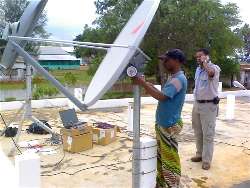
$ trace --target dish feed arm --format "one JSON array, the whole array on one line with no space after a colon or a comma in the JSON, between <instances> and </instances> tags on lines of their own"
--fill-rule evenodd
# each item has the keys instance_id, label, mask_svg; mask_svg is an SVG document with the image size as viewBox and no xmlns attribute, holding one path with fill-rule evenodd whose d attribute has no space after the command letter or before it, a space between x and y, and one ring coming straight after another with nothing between
<instances>
[{"instance_id":1,"label":"dish feed arm","mask_svg":"<svg viewBox=\"0 0 250 188\"><path fill-rule=\"evenodd\" d=\"M61 92L71 101L81 110L84 111L87 109L86 105L83 104L74 96L57 80L42 67L36 60L32 57L21 47L17 44L15 42L11 41L11 43L19 55L23 57L25 59L26 63L30 64L32 66L41 74L48 80Z\"/></svg>"}]
</instances>

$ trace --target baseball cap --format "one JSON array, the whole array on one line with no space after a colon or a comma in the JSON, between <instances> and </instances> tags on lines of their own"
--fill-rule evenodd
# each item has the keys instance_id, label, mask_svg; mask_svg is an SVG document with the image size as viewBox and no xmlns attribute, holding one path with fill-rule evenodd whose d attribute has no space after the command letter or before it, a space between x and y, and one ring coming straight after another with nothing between
<instances>
[{"instance_id":1,"label":"baseball cap","mask_svg":"<svg viewBox=\"0 0 250 188\"><path fill-rule=\"evenodd\" d=\"M179 49L172 49L163 54L157 57L161 60L166 61L169 59L172 59L177 60L181 63L184 64L186 61L186 57L184 53Z\"/></svg>"}]
</instances>

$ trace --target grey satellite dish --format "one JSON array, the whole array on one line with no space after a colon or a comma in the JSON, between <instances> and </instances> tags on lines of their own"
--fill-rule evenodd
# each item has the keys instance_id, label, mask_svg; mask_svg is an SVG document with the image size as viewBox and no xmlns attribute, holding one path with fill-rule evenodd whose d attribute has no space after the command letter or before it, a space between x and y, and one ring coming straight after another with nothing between
<instances>
[{"instance_id":1,"label":"grey satellite dish","mask_svg":"<svg viewBox=\"0 0 250 188\"><path fill-rule=\"evenodd\" d=\"M239 88L245 90L247 89L242 85L242 84L237 81L234 81L233 83L234 87Z\"/></svg>"},{"instance_id":2,"label":"grey satellite dish","mask_svg":"<svg viewBox=\"0 0 250 188\"><path fill-rule=\"evenodd\" d=\"M100 65L86 92L84 100L84 104L87 106L91 106L105 94L119 78L122 73L128 65L130 60L133 56L137 50L146 32L149 27L156 12L159 6L160 0L144 0L142 3L130 19L114 43L121 45L128 46L128 48L122 47L111 47L106 56Z\"/></svg>"},{"instance_id":3,"label":"grey satellite dish","mask_svg":"<svg viewBox=\"0 0 250 188\"><path fill-rule=\"evenodd\" d=\"M39 0L41 1L35 0L37 1L30 1L29 5L28 5L20 19L19 22L9 24L8 23L4 32L3 38L6 39L10 36L18 36L22 37L31 35L42 12L47 3L48 0ZM10 42L8 42L4 51L3 56L0 63L0 68L7 70L7 69L11 69L14 64L17 57L17 53L15 49ZM27 43L23 41L16 41L17 45L18 43L22 48Z\"/></svg>"}]
</instances>

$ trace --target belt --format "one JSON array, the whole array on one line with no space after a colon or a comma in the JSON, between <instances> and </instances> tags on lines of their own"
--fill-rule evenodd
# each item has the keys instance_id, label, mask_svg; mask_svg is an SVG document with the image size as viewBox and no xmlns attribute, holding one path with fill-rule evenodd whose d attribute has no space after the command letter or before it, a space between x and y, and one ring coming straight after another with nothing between
<instances>
[{"instance_id":1,"label":"belt","mask_svg":"<svg viewBox=\"0 0 250 188\"><path fill-rule=\"evenodd\" d=\"M213 103L215 101L213 100L197 100L198 103Z\"/></svg>"}]
</instances>

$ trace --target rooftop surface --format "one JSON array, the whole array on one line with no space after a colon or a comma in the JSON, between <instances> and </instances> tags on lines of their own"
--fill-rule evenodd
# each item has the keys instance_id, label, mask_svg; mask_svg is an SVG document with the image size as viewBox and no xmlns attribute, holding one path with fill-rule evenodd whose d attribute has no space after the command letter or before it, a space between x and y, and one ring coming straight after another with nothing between
<instances>
[{"instance_id":1,"label":"rooftop surface","mask_svg":"<svg viewBox=\"0 0 250 188\"><path fill-rule=\"evenodd\" d=\"M246 98L241 98L236 100L235 119L230 121L225 119L226 109L226 102L224 99L220 106L220 113L217 121L214 158L211 169L208 171L201 170L201 163L191 163L190 158L195 154L195 147L194 136L191 124L191 119L192 103L185 103L183 114L183 118L185 125L179 140L179 149L182 165L182 187L191 188L250 188L250 118L249 113L250 103L250 99ZM80 187L99 188L127 188L131 187L131 172L132 174L131 153L132 141L124 130L125 129L121 129L121 133L118 134L117 141L107 146L96 146L91 150L75 154L63 152L61 146L43 146L53 148L58 153L51 155L45 155L41 154L42 176L42 187L47 188L76 188ZM128 113L126 108L118 108L116 109L108 109L95 111L83 112L78 113L78 117L86 119L92 122L98 121L102 121L117 125L124 128L127 126ZM156 105L147 105L142 107L141 116L141 124L142 135L150 136L154 137L154 118ZM58 112L63 109L55 108L48 109L37 109L33 111L35 116L41 119L47 119L54 129L59 131L62 126ZM50 136L37 136L23 132L21 140L28 140L37 139L45 145L44 139ZM9 139L2 137L0 142L6 153L11 143ZM16 115L15 111L2 112L7 121ZM0 127L3 128L2 121ZM27 128L23 126L23 131ZM29 121L24 123L28 125Z\"/></svg>"},{"instance_id":2,"label":"rooftop surface","mask_svg":"<svg viewBox=\"0 0 250 188\"><path fill-rule=\"evenodd\" d=\"M39 49L39 55L69 55L62 47L48 46L41 46Z\"/></svg>"},{"instance_id":3,"label":"rooftop surface","mask_svg":"<svg viewBox=\"0 0 250 188\"><path fill-rule=\"evenodd\" d=\"M74 61L72 60L77 60L77 58L71 55L66 51L65 50L64 48L60 47L47 46L44 46L40 47L39 51L39 55L38 59L41 61L50 60L69 60Z\"/></svg>"}]
</instances>

